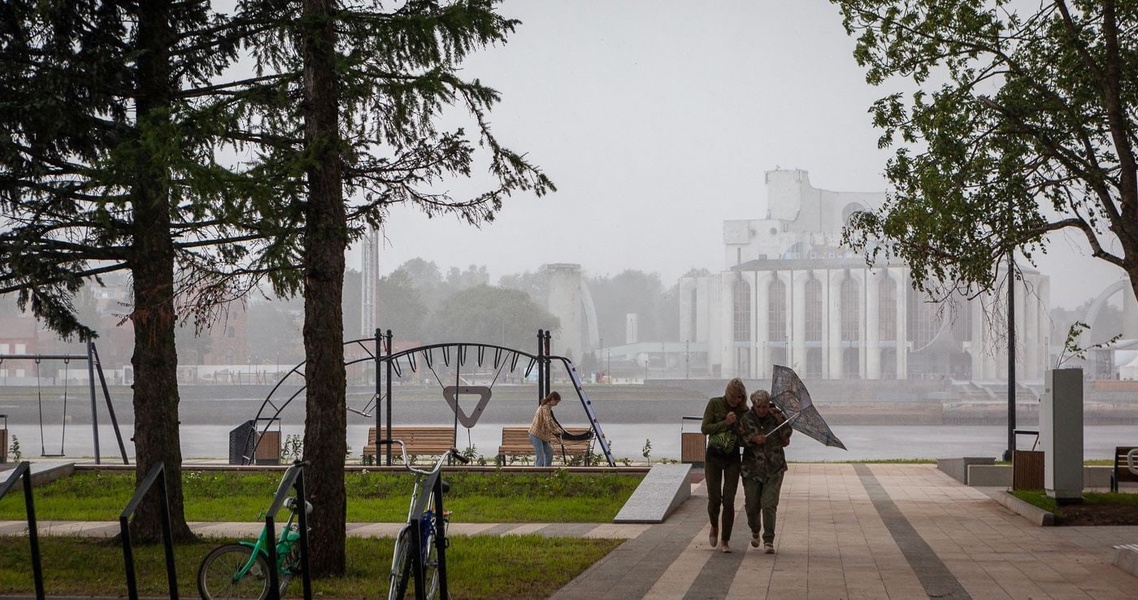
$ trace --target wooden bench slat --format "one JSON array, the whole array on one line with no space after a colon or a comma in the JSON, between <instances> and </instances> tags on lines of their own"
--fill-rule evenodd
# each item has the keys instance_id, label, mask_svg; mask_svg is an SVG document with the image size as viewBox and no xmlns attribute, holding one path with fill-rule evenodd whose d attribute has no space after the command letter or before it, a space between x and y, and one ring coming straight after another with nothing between
<instances>
[{"instance_id":1,"label":"wooden bench slat","mask_svg":"<svg viewBox=\"0 0 1138 600\"><path fill-rule=\"evenodd\" d=\"M392 426L391 431L391 439L404 441L408 455L421 456L439 456L454 447L454 432L452 428L448 427L416 426ZM376 455L377 431L375 427L370 427L368 435L368 441L362 452L363 457L372 457ZM398 445L394 445L394 452L399 453Z\"/></svg>"},{"instance_id":2,"label":"wooden bench slat","mask_svg":"<svg viewBox=\"0 0 1138 600\"><path fill-rule=\"evenodd\" d=\"M529 440L529 426L505 426L502 430L502 442L498 450L499 461L504 463L504 458L510 456L526 456L531 457L535 455L533 447ZM581 457L586 463L591 452L592 440L563 440L565 456ZM592 430L587 427L566 427L566 431L575 434L582 434ZM562 445L555 440L553 443L555 455L560 453Z\"/></svg>"}]
</instances>

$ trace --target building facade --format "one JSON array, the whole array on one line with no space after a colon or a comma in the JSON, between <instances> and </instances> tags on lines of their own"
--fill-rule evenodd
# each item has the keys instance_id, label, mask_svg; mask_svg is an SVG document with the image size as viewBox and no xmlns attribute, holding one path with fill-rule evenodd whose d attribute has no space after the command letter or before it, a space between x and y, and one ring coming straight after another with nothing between
<instances>
[{"instance_id":1,"label":"building facade","mask_svg":"<svg viewBox=\"0 0 1138 600\"><path fill-rule=\"evenodd\" d=\"M834 192L813 188L805 170L779 170L766 173L768 211L765 219L724 222L724 271L709 276L683 279L680 284L680 339L707 346L706 376L768 378L773 364L792 366L801 376L818 379L885 379L946 378L977 381L1004 380L1008 376L1006 327L1006 296L957 297L937 304L913 288L911 273L901 261L867 266L863 256L841 245L842 229L854 211L878 209L886 199L883 193ZM1015 305L1016 377L1025 381L1042 381L1049 359L1048 278L1025 268L1013 291Z\"/></svg>"}]
</instances>

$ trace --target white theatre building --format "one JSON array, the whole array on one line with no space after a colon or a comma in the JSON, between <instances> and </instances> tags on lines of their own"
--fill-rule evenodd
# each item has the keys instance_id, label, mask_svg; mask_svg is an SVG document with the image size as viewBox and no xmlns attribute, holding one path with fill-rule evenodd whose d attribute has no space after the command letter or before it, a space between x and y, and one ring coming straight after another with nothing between
<instances>
[{"instance_id":1,"label":"white theatre building","mask_svg":"<svg viewBox=\"0 0 1138 600\"><path fill-rule=\"evenodd\" d=\"M910 271L901 261L868 267L863 256L841 245L841 229L854 211L880 208L885 193L834 192L812 188L805 170L778 170L765 173L769 207L765 219L726 221L723 229L724 271L706 277L686 278L680 282L680 338L707 348L707 375L717 377L770 378L772 364L787 365L811 379L893 379L938 378L992 382L1007 379L1006 292L970 301L961 297L947 305L931 303L912 288ZM1027 268L1013 291L1015 301L1016 379L1025 382L1041 382L1049 359L1048 277Z\"/></svg>"}]
</instances>

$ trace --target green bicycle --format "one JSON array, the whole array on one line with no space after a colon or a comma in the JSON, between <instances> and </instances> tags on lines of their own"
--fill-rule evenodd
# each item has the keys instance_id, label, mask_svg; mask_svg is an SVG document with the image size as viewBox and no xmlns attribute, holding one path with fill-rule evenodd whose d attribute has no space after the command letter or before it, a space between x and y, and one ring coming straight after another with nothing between
<instances>
[{"instance_id":1,"label":"green bicycle","mask_svg":"<svg viewBox=\"0 0 1138 600\"><path fill-rule=\"evenodd\" d=\"M243 541L218 547L205 556L198 570L197 581L200 595L203 600L247 599L252 598L264 600L269 596L270 577L268 544L269 532L267 525L256 541ZM276 563L279 585L279 593L282 597L293 577L303 572L300 547L299 500L295 497L287 497L282 505L289 510L289 516L281 531L275 544ZM305 516L311 513L312 505L305 500L304 504Z\"/></svg>"}]
</instances>

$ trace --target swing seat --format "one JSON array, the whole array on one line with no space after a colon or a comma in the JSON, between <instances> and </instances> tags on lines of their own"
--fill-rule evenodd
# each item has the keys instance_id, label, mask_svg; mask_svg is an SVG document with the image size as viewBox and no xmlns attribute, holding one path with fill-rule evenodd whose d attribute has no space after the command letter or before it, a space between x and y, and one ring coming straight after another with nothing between
<instances>
[{"instance_id":1,"label":"swing seat","mask_svg":"<svg viewBox=\"0 0 1138 600\"><path fill-rule=\"evenodd\" d=\"M587 441L593 439L595 433L591 430L587 430L579 433L575 433L571 431L567 431L562 434L561 438L566 441Z\"/></svg>"}]
</instances>

